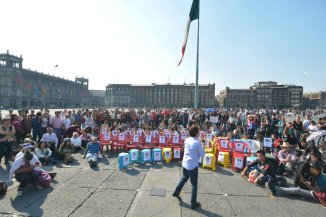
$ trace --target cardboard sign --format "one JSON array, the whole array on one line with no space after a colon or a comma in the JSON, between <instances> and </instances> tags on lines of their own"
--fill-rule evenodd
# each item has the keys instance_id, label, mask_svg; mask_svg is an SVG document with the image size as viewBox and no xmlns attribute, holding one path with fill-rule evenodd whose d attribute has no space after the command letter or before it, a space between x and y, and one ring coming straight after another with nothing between
<instances>
[{"instance_id":1,"label":"cardboard sign","mask_svg":"<svg viewBox=\"0 0 326 217\"><path fill-rule=\"evenodd\" d=\"M110 139L110 134L108 133L104 133L103 136L105 141L109 141Z\"/></svg>"},{"instance_id":2,"label":"cardboard sign","mask_svg":"<svg viewBox=\"0 0 326 217\"><path fill-rule=\"evenodd\" d=\"M176 144L180 143L179 142L179 135L174 135L173 139L173 143Z\"/></svg>"},{"instance_id":3,"label":"cardboard sign","mask_svg":"<svg viewBox=\"0 0 326 217\"><path fill-rule=\"evenodd\" d=\"M171 134L168 130L165 134L165 135L168 139L171 138Z\"/></svg>"},{"instance_id":4,"label":"cardboard sign","mask_svg":"<svg viewBox=\"0 0 326 217\"><path fill-rule=\"evenodd\" d=\"M204 165L211 165L212 161L212 158L208 156L206 157L205 157L204 161Z\"/></svg>"},{"instance_id":5,"label":"cardboard sign","mask_svg":"<svg viewBox=\"0 0 326 217\"><path fill-rule=\"evenodd\" d=\"M218 123L218 117L210 116L209 122L214 123Z\"/></svg>"},{"instance_id":6,"label":"cardboard sign","mask_svg":"<svg viewBox=\"0 0 326 217\"><path fill-rule=\"evenodd\" d=\"M272 147L273 146L272 141L272 140L273 139L269 138L264 137L263 144L265 147Z\"/></svg>"},{"instance_id":7,"label":"cardboard sign","mask_svg":"<svg viewBox=\"0 0 326 217\"><path fill-rule=\"evenodd\" d=\"M146 135L146 143L151 143L152 139L152 136L150 135Z\"/></svg>"},{"instance_id":8,"label":"cardboard sign","mask_svg":"<svg viewBox=\"0 0 326 217\"><path fill-rule=\"evenodd\" d=\"M181 156L180 151L180 150L174 150L174 158L179 159L181 158L180 154Z\"/></svg>"},{"instance_id":9,"label":"cardboard sign","mask_svg":"<svg viewBox=\"0 0 326 217\"><path fill-rule=\"evenodd\" d=\"M243 161L244 163L243 158L239 158L235 157L234 162L235 160L235 165L234 163L235 168L242 169L243 169Z\"/></svg>"},{"instance_id":10,"label":"cardboard sign","mask_svg":"<svg viewBox=\"0 0 326 217\"><path fill-rule=\"evenodd\" d=\"M213 139L213 135L211 134L207 134L206 137L207 140L211 141Z\"/></svg>"},{"instance_id":11,"label":"cardboard sign","mask_svg":"<svg viewBox=\"0 0 326 217\"><path fill-rule=\"evenodd\" d=\"M255 145L256 141L254 140L247 140L245 141L247 145L248 143L249 149L250 147L251 152L255 153L256 151Z\"/></svg>"}]
</instances>

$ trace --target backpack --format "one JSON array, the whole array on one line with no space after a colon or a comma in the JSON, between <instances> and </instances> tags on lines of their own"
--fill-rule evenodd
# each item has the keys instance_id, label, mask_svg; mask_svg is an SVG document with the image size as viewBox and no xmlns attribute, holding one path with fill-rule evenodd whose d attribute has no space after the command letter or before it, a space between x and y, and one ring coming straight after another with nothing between
<instances>
[{"instance_id":1,"label":"backpack","mask_svg":"<svg viewBox=\"0 0 326 217\"><path fill-rule=\"evenodd\" d=\"M7 192L7 188L8 188L5 182L1 181L0 182L0 197L1 197L5 196Z\"/></svg>"},{"instance_id":2,"label":"backpack","mask_svg":"<svg viewBox=\"0 0 326 217\"><path fill-rule=\"evenodd\" d=\"M43 187L50 187L50 182L51 184L52 179L50 175L47 171L41 170L39 172L39 177L38 184Z\"/></svg>"}]
</instances>

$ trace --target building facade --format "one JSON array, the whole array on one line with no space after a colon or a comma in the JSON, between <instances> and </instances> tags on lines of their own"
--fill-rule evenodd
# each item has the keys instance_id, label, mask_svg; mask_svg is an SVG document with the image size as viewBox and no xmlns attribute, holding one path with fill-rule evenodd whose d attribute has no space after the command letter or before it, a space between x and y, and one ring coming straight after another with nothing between
<instances>
[{"instance_id":1,"label":"building facade","mask_svg":"<svg viewBox=\"0 0 326 217\"><path fill-rule=\"evenodd\" d=\"M320 92L306 93L304 95L304 107L309 108L313 108L311 109L318 108L326 108L326 91L318 91Z\"/></svg>"},{"instance_id":2,"label":"building facade","mask_svg":"<svg viewBox=\"0 0 326 217\"><path fill-rule=\"evenodd\" d=\"M78 107L85 106L87 102L88 92L88 79L82 78L76 78L75 81L72 81L26 69L24 69L22 64L23 62L22 56L18 57L9 54L9 50L8 52L0 55L0 104L1 108L21 108L44 107L50 108L59 107Z\"/></svg>"},{"instance_id":3,"label":"building facade","mask_svg":"<svg viewBox=\"0 0 326 217\"><path fill-rule=\"evenodd\" d=\"M297 107L302 106L303 102L303 86L277 84L277 82L269 81L267 82L257 82L248 89L231 89L227 86L226 89L220 91L219 102L221 107L231 108L232 107L247 107L245 108L263 107L283 108L292 107Z\"/></svg>"},{"instance_id":4,"label":"building facade","mask_svg":"<svg viewBox=\"0 0 326 217\"><path fill-rule=\"evenodd\" d=\"M125 84L109 84L106 88L106 92L105 103L106 107L130 107L128 106L137 107L194 107L195 85L193 84L176 85L168 84L137 85ZM199 107L211 107L216 106L215 93L215 84L210 84L206 85L199 85Z\"/></svg>"}]
</instances>

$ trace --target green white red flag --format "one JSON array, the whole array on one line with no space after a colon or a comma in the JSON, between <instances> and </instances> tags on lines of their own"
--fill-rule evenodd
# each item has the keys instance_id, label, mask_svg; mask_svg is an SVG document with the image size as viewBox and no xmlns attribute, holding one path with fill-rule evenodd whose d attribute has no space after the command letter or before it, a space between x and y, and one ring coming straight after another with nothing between
<instances>
[{"instance_id":1,"label":"green white red flag","mask_svg":"<svg viewBox=\"0 0 326 217\"><path fill-rule=\"evenodd\" d=\"M185 29L185 33L182 48L182 56L180 61L178 65L178 67L181 63L183 59L186 47L188 36L190 28L190 25L193 20L199 19L199 0L193 0L193 1L189 15L186 25Z\"/></svg>"}]
</instances>

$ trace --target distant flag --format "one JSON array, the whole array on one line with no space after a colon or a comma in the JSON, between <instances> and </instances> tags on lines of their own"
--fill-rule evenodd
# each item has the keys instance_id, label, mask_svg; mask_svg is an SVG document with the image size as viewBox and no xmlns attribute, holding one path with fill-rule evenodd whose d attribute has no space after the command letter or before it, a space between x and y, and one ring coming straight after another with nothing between
<instances>
[{"instance_id":1,"label":"distant flag","mask_svg":"<svg viewBox=\"0 0 326 217\"><path fill-rule=\"evenodd\" d=\"M199 19L199 0L193 0L193 1L189 15L186 25L185 29L185 33L182 48L182 56L180 61L178 65L178 67L181 63L183 59L186 47L188 36L190 28L190 25L191 21L198 19Z\"/></svg>"},{"instance_id":2,"label":"distant flag","mask_svg":"<svg viewBox=\"0 0 326 217\"><path fill-rule=\"evenodd\" d=\"M53 67L57 68L58 66L58 64Z\"/></svg>"}]
</instances>

